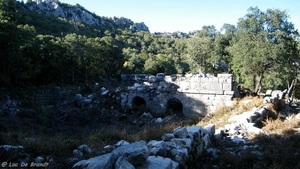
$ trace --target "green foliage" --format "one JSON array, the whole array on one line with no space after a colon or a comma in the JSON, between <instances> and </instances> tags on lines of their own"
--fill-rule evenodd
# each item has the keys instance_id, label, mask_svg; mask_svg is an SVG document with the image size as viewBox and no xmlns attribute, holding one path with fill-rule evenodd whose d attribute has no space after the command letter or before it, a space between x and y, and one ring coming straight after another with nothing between
<instances>
[{"instance_id":1,"label":"green foliage","mask_svg":"<svg viewBox=\"0 0 300 169\"><path fill-rule=\"evenodd\" d=\"M220 33L214 26L205 26L194 35L186 38L170 37L163 34L152 34L148 32L133 32L128 29L104 25L86 25L82 23L77 23L67 18L57 18L28 10L26 5L35 5L31 0L27 4L16 3L12 0L2 0L0 4L0 57L1 61L0 72L0 79L1 85L37 84L47 84L51 83L70 84L98 80L99 76L110 77L116 77L124 73L143 73L156 74L162 72L168 74L195 72L201 71L214 74L226 72L234 73L235 80L254 90L259 88L264 90L268 88L277 89L285 88L290 81L299 74L299 66L295 66L299 59L299 37L298 32L294 30L292 23L288 22L286 12L278 10L268 10L264 13L257 8L249 8L248 14L239 20L237 27L225 23ZM63 8L84 8L79 5L74 6L61 3ZM112 21L112 18L99 17L93 14L98 19L104 21ZM224 63L229 65L224 68Z\"/></svg>"},{"instance_id":2,"label":"green foliage","mask_svg":"<svg viewBox=\"0 0 300 169\"><path fill-rule=\"evenodd\" d=\"M37 116L37 121L38 119L39 123L45 126L48 126L50 122L49 116L49 112L46 107L42 106L41 108L40 106L40 111Z\"/></svg>"},{"instance_id":3,"label":"green foliage","mask_svg":"<svg viewBox=\"0 0 300 169\"><path fill-rule=\"evenodd\" d=\"M145 73L142 71L144 71L143 67L145 63L145 60L142 58L141 58L138 50L133 48L125 48L124 50L123 48L123 53L125 60L124 65L123 63L124 70L125 68L124 72L129 73Z\"/></svg>"},{"instance_id":4,"label":"green foliage","mask_svg":"<svg viewBox=\"0 0 300 169\"><path fill-rule=\"evenodd\" d=\"M213 38L208 36L203 36L199 37L196 37L189 39L187 49L187 53L190 59L190 64L194 71L198 72L197 70L198 68L200 72L202 71L207 72L208 68L212 66L209 62L209 59L212 55L213 42ZM201 31L200 34L201 36Z\"/></svg>"},{"instance_id":5,"label":"green foliage","mask_svg":"<svg viewBox=\"0 0 300 169\"><path fill-rule=\"evenodd\" d=\"M286 13L278 10L269 10L265 13L256 8L249 8L248 14L239 21L237 30L235 31L233 40L231 41L231 45L228 49L232 58L231 59L232 70L239 81L243 83L251 89L257 92L262 88L267 87L277 88L281 86L286 86L284 81L291 81L296 75L297 68L293 64L299 60L299 54L297 51L295 37L298 37L298 32L294 30L292 23L288 22Z\"/></svg>"}]
</instances>

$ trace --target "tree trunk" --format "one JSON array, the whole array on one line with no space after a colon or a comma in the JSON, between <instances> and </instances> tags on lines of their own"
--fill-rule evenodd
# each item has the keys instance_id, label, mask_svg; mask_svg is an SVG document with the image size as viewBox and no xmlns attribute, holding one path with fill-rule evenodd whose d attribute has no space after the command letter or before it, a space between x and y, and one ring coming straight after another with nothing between
<instances>
[{"instance_id":1,"label":"tree trunk","mask_svg":"<svg viewBox=\"0 0 300 169\"><path fill-rule=\"evenodd\" d=\"M72 61L72 81L74 85L75 82L75 62L73 54L71 57Z\"/></svg>"},{"instance_id":2,"label":"tree trunk","mask_svg":"<svg viewBox=\"0 0 300 169\"><path fill-rule=\"evenodd\" d=\"M296 83L296 79L294 79L289 87L288 92L287 90L287 94L288 98L291 98L294 92L294 88Z\"/></svg>"},{"instance_id":3,"label":"tree trunk","mask_svg":"<svg viewBox=\"0 0 300 169\"><path fill-rule=\"evenodd\" d=\"M199 74L202 74L202 68L199 64L198 67Z\"/></svg>"},{"instance_id":4,"label":"tree trunk","mask_svg":"<svg viewBox=\"0 0 300 169\"><path fill-rule=\"evenodd\" d=\"M262 87L262 83L263 75L262 73L259 73L258 80L256 84L255 91L256 94L258 95L260 92Z\"/></svg>"},{"instance_id":5,"label":"tree trunk","mask_svg":"<svg viewBox=\"0 0 300 169\"><path fill-rule=\"evenodd\" d=\"M86 67L84 59L84 55L82 47L80 43L78 35L76 36L77 38L77 45L78 51L81 61L81 67L82 73L84 77L84 83L87 83L88 82L87 78L87 74Z\"/></svg>"}]
</instances>

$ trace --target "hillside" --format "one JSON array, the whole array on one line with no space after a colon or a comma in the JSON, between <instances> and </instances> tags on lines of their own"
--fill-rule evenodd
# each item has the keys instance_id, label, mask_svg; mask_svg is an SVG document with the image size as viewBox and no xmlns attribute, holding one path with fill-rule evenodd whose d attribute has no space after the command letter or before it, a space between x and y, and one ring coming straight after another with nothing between
<instances>
[{"instance_id":1,"label":"hillside","mask_svg":"<svg viewBox=\"0 0 300 169\"><path fill-rule=\"evenodd\" d=\"M109 18L102 17L90 12L83 7L78 4L78 5L73 6L68 4L62 3L58 1L52 0L47 1L37 0L36 2L26 3L27 4L22 4L25 9L35 12L39 13L44 14L47 16L52 16L58 18L62 18L76 23L80 23L92 26L105 27L117 29L119 28L122 29L128 29L132 31L145 31L149 32L148 27L143 23L135 23L129 19L123 17L119 18L115 17Z\"/></svg>"},{"instance_id":2,"label":"hillside","mask_svg":"<svg viewBox=\"0 0 300 169\"><path fill-rule=\"evenodd\" d=\"M135 32L145 31L150 33L148 26L144 22L138 23L133 22L132 20L124 17L117 17L113 16L111 17L107 17L99 16L89 11L83 7L79 4L74 6L64 3L59 2L61 1L52 0L46 1L38 0L35 2L25 3L21 3L23 7L28 12L33 12L32 21L34 20L34 22L30 22L28 23L33 24L36 28L40 27L41 31L46 29L45 24L41 23L44 18L39 17L46 17L44 15L53 17L50 22L57 22L57 24L65 28L62 28L56 25L56 28L52 28L53 32L52 33L58 32L62 32L66 33L71 31L69 26L63 26L62 22L68 22L71 24L78 23L82 24L101 30L113 29L118 30L116 29L129 30ZM188 33L180 32L157 32L154 34L160 35L164 35L170 37L180 37L180 38L193 36L198 32L196 31ZM33 13L38 13L43 15L42 16L36 15ZM54 18L58 18L60 20L55 20ZM88 31L93 31L92 29Z\"/></svg>"}]
</instances>

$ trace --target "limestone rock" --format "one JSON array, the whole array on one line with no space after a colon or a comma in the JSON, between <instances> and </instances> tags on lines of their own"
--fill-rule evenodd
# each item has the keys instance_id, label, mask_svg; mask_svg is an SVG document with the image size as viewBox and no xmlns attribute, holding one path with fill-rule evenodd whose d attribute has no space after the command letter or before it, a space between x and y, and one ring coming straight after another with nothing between
<instances>
[{"instance_id":1,"label":"limestone rock","mask_svg":"<svg viewBox=\"0 0 300 169\"><path fill-rule=\"evenodd\" d=\"M167 133L163 135L162 138L163 141L169 141L174 138L175 138L174 134L172 133Z\"/></svg>"},{"instance_id":2,"label":"limestone rock","mask_svg":"<svg viewBox=\"0 0 300 169\"><path fill-rule=\"evenodd\" d=\"M220 158L219 157L219 156L221 152L219 149L215 148L208 148L206 151L206 153L211 155L213 158L214 159Z\"/></svg>"},{"instance_id":3,"label":"limestone rock","mask_svg":"<svg viewBox=\"0 0 300 169\"><path fill-rule=\"evenodd\" d=\"M135 169L135 167L130 163L122 156L118 158L114 166L114 169Z\"/></svg>"},{"instance_id":4,"label":"limestone rock","mask_svg":"<svg viewBox=\"0 0 300 169\"><path fill-rule=\"evenodd\" d=\"M61 18L71 17L77 22L81 22L90 25L99 25L104 24L103 21L100 20L96 17L90 12L86 10L82 7L79 5L73 6L69 8L66 8L59 3L52 0L47 0L49 1L37 1L36 5L32 4L28 5L28 8L33 11L42 12L43 12L48 15L52 15L55 17L63 17Z\"/></svg>"},{"instance_id":5,"label":"limestone rock","mask_svg":"<svg viewBox=\"0 0 300 169\"><path fill-rule=\"evenodd\" d=\"M232 139L232 141L238 144L247 142L242 138L238 136L234 136L230 139Z\"/></svg>"},{"instance_id":6,"label":"limestone rock","mask_svg":"<svg viewBox=\"0 0 300 169\"><path fill-rule=\"evenodd\" d=\"M168 148L164 141L160 141L152 140L149 142L148 142L147 146L148 146L150 153L150 155L153 155L166 156L168 151Z\"/></svg>"},{"instance_id":7,"label":"limestone rock","mask_svg":"<svg viewBox=\"0 0 300 169\"><path fill-rule=\"evenodd\" d=\"M24 151L24 147L22 146L5 145L4 145L1 145L0 148L0 155L2 158L5 157L10 157L15 154L16 156L19 153Z\"/></svg>"},{"instance_id":8,"label":"limestone rock","mask_svg":"<svg viewBox=\"0 0 300 169\"><path fill-rule=\"evenodd\" d=\"M207 149L210 145L211 144L210 135L209 134L205 134L203 138L204 144L204 149Z\"/></svg>"},{"instance_id":9,"label":"limestone rock","mask_svg":"<svg viewBox=\"0 0 300 169\"><path fill-rule=\"evenodd\" d=\"M81 145L76 149L82 152L87 154L91 154L92 153L92 149L85 144Z\"/></svg>"},{"instance_id":10,"label":"limestone rock","mask_svg":"<svg viewBox=\"0 0 300 169\"><path fill-rule=\"evenodd\" d=\"M157 77L152 75L153 76L149 76L149 80L147 80L151 83L157 82L158 78Z\"/></svg>"},{"instance_id":11,"label":"limestone rock","mask_svg":"<svg viewBox=\"0 0 300 169\"><path fill-rule=\"evenodd\" d=\"M109 89L108 91L105 87L102 87L101 90L101 95L103 96L108 94L109 93Z\"/></svg>"},{"instance_id":12,"label":"limestone rock","mask_svg":"<svg viewBox=\"0 0 300 169\"><path fill-rule=\"evenodd\" d=\"M106 154L92 158L91 158L87 160L83 160L78 162L73 165L72 169L100 169L98 168L105 169L109 169L113 168L114 164L116 161L118 157L116 154L112 153L107 153L109 154Z\"/></svg>"},{"instance_id":13,"label":"limestone rock","mask_svg":"<svg viewBox=\"0 0 300 169\"><path fill-rule=\"evenodd\" d=\"M74 151L73 149L73 155L75 158L79 158L79 159L83 157L83 153L79 150L75 149Z\"/></svg>"},{"instance_id":14,"label":"limestone rock","mask_svg":"<svg viewBox=\"0 0 300 169\"><path fill-rule=\"evenodd\" d=\"M206 126L205 125L204 129L206 132L207 133L208 133L211 138L215 133L215 125L214 124L210 124Z\"/></svg>"},{"instance_id":15,"label":"limestone rock","mask_svg":"<svg viewBox=\"0 0 300 169\"><path fill-rule=\"evenodd\" d=\"M174 136L177 138L186 138L188 134L188 132L186 128L184 127L180 127L182 128L175 129L173 132Z\"/></svg>"},{"instance_id":16,"label":"limestone rock","mask_svg":"<svg viewBox=\"0 0 300 169\"><path fill-rule=\"evenodd\" d=\"M185 148L175 148L170 151L172 156L172 159L180 164L180 166L185 166L185 165L187 161L189 156L188 156L189 154L187 149Z\"/></svg>"},{"instance_id":17,"label":"limestone rock","mask_svg":"<svg viewBox=\"0 0 300 169\"><path fill-rule=\"evenodd\" d=\"M171 139L171 141L172 142L181 147L182 148L186 148L190 151L192 149L192 145L193 141L191 138L175 138Z\"/></svg>"},{"instance_id":18,"label":"limestone rock","mask_svg":"<svg viewBox=\"0 0 300 169\"><path fill-rule=\"evenodd\" d=\"M195 141L198 145L202 143L202 139L204 131L203 131L204 129L200 126L190 126L192 127L187 127L187 129L188 133L192 135L194 139L194 143Z\"/></svg>"},{"instance_id":19,"label":"limestone rock","mask_svg":"<svg viewBox=\"0 0 300 169\"><path fill-rule=\"evenodd\" d=\"M130 143L124 140L122 140L120 141L114 145L115 148L123 146L129 145Z\"/></svg>"},{"instance_id":20,"label":"limestone rock","mask_svg":"<svg viewBox=\"0 0 300 169\"><path fill-rule=\"evenodd\" d=\"M142 23L135 23L129 28L133 31L145 31L149 32L149 30L147 26L146 26L144 22L140 22Z\"/></svg>"},{"instance_id":21,"label":"limestone rock","mask_svg":"<svg viewBox=\"0 0 300 169\"><path fill-rule=\"evenodd\" d=\"M145 163L150 153L146 143L146 142L142 140L137 142L136 142L128 145L119 147L115 149L112 153L113 154L117 156L117 157L122 156L129 162L134 165L141 165Z\"/></svg>"},{"instance_id":22,"label":"limestone rock","mask_svg":"<svg viewBox=\"0 0 300 169\"><path fill-rule=\"evenodd\" d=\"M179 169L179 167L178 163L173 161L169 158L166 158L158 156L149 156L145 165L142 166L137 168L138 169Z\"/></svg>"},{"instance_id":23,"label":"limestone rock","mask_svg":"<svg viewBox=\"0 0 300 169\"><path fill-rule=\"evenodd\" d=\"M159 123L163 122L163 119L161 118L157 118L155 121L155 123Z\"/></svg>"},{"instance_id":24,"label":"limestone rock","mask_svg":"<svg viewBox=\"0 0 300 169\"><path fill-rule=\"evenodd\" d=\"M39 156L37 157L33 160L35 163L40 163L44 162L45 159L43 157Z\"/></svg>"}]
</instances>

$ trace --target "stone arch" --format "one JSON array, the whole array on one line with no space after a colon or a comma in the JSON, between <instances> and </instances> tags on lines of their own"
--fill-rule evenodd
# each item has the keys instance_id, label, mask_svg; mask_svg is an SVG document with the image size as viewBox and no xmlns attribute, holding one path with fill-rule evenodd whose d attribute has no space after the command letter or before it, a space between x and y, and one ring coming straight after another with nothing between
<instances>
[{"instance_id":1,"label":"stone arch","mask_svg":"<svg viewBox=\"0 0 300 169\"><path fill-rule=\"evenodd\" d=\"M183 104L179 99L175 98L172 98L168 100L166 104L166 113L169 114L176 114L183 115Z\"/></svg>"},{"instance_id":2,"label":"stone arch","mask_svg":"<svg viewBox=\"0 0 300 169\"><path fill-rule=\"evenodd\" d=\"M134 96L136 97L133 97L131 104L132 102L131 106L132 104L132 110L136 111L140 109L141 108L146 108L146 100L143 98L139 96Z\"/></svg>"}]
</instances>

